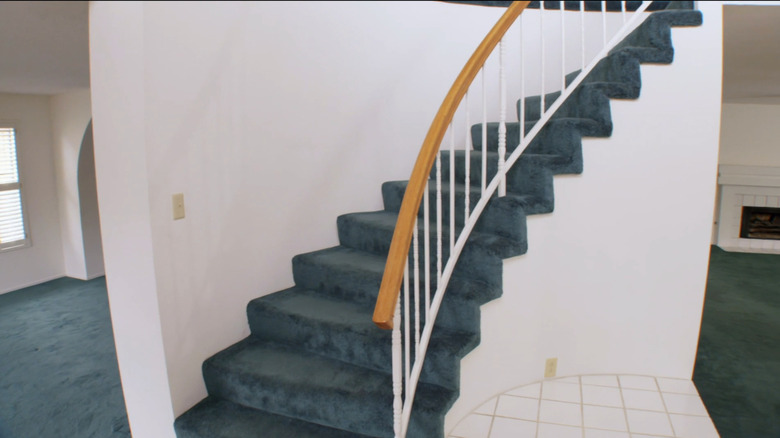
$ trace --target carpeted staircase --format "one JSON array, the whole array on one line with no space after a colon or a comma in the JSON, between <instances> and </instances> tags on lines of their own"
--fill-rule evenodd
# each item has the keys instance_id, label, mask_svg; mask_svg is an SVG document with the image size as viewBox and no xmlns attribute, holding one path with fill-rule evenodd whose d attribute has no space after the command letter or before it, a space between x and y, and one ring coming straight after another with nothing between
<instances>
[{"instance_id":1,"label":"carpeted staircase","mask_svg":"<svg viewBox=\"0 0 780 438\"><path fill-rule=\"evenodd\" d=\"M390 332L375 328L371 317L396 219L406 185L405 180L383 184L384 211L347 214L338 218L339 246L296 256L292 261L295 286L251 301L247 310L252 335L212 357L202 365L209 396L177 419L175 425L178 438L317 437L392 437L392 409ZM416 438L444 437L444 416L458 396L460 359L479 344L480 306L502 294L502 259L527 252L525 215L551 212L554 208L553 175L583 172L581 141L583 136L607 137L612 133L609 98L638 98L640 89L640 63L671 63L673 56L670 27L701 24L701 13L690 10L692 2L681 2L683 9L657 11L590 74L529 147L507 176L507 196L493 199L480 220L461 257L441 309L417 393L408 436ZM465 187L463 151L457 152L456 186L443 185L443 197L454 191L461 206L467 189L479 193L481 162L481 125L473 126L474 149L471 153L471 187ZM489 178L496 172L497 124L488 124L488 130ZM517 103L524 106L527 131L539 117L540 96ZM509 124L507 145L518 144L520 123ZM442 181L449 181L449 153L442 152ZM456 227L463 226L463 208L456 213ZM550 103L554 94L544 97Z\"/></svg>"}]
</instances>

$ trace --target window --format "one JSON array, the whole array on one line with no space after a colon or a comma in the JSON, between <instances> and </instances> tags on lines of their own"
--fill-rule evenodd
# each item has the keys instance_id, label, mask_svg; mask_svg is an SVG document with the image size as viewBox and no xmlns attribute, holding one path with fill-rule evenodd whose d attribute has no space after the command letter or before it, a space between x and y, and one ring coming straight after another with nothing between
<instances>
[{"instance_id":1,"label":"window","mask_svg":"<svg viewBox=\"0 0 780 438\"><path fill-rule=\"evenodd\" d=\"M23 212L16 146L15 128L7 127L0 127L0 251L21 247L30 245Z\"/></svg>"}]
</instances>

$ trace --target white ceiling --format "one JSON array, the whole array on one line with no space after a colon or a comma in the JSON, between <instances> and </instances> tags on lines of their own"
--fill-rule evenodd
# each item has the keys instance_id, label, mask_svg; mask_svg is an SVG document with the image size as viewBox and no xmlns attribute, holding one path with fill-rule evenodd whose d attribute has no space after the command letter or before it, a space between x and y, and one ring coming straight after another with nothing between
<instances>
[{"instance_id":1,"label":"white ceiling","mask_svg":"<svg viewBox=\"0 0 780 438\"><path fill-rule=\"evenodd\" d=\"M55 94L74 89L89 88L88 1L0 1L0 92L39 94Z\"/></svg>"},{"instance_id":2,"label":"white ceiling","mask_svg":"<svg viewBox=\"0 0 780 438\"><path fill-rule=\"evenodd\" d=\"M0 1L0 92L54 94L73 89L89 87L88 18L88 1ZM780 103L780 6L726 5L724 9L724 75L723 98L726 102Z\"/></svg>"}]
</instances>

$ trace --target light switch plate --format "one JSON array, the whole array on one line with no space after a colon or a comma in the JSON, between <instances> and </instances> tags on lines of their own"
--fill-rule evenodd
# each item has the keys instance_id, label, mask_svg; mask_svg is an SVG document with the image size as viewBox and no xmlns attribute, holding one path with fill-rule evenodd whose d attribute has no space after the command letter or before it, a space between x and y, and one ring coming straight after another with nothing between
<instances>
[{"instance_id":1,"label":"light switch plate","mask_svg":"<svg viewBox=\"0 0 780 438\"><path fill-rule=\"evenodd\" d=\"M184 195L180 193L172 195L173 219L176 220L183 219L185 216L184 199Z\"/></svg>"}]
</instances>

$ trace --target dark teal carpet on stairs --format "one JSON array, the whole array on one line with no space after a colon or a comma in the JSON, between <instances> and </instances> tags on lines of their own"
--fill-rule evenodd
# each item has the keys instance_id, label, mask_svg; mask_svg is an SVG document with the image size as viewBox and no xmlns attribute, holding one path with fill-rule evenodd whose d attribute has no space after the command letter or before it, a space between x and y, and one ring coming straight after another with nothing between
<instances>
[{"instance_id":1,"label":"dark teal carpet on stairs","mask_svg":"<svg viewBox=\"0 0 780 438\"><path fill-rule=\"evenodd\" d=\"M693 380L722 438L780 438L780 255L727 252L717 247L712 247L701 333Z\"/></svg>"},{"instance_id":2,"label":"dark teal carpet on stairs","mask_svg":"<svg viewBox=\"0 0 780 438\"><path fill-rule=\"evenodd\" d=\"M101 277L90 281L62 278L31 287L0 295L0 438L124 438L130 435L119 375L109 310L105 278Z\"/></svg>"}]
</instances>

